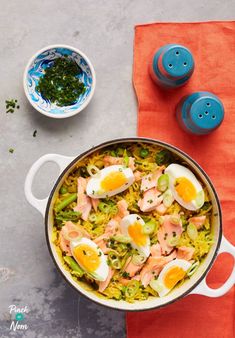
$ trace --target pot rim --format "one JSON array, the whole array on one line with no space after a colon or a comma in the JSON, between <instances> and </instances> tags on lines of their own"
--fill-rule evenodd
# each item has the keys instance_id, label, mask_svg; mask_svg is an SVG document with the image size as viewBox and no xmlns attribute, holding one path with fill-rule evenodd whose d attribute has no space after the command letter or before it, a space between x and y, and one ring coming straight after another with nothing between
<instances>
[{"instance_id":1,"label":"pot rim","mask_svg":"<svg viewBox=\"0 0 235 338\"><path fill-rule=\"evenodd\" d=\"M202 167L193 159L186 153L178 148L168 143L151 138L143 137L129 137L113 139L108 141L103 142L97 145L90 148L74 158L66 167L58 177L49 195L45 213L45 232L48 249L51 257L57 269L60 273L65 281L75 290L81 295L86 298L94 302L99 305L118 311L134 312L154 310L162 308L175 302L181 299L190 294L202 281L206 276L210 270L218 254L222 238L222 214L220 202L217 193L213 184L211 180ZM55 258L51 248L51 244L49 239L48 222L48 217L51 206L51 203L56 189L58 185L61 181L66 172L68 172L71 167L83 157L92 152L107 146L122 142L145 142L154 143L164 147L168 147L176 151L180 154L184 156L195 165L204 176L209 185L213 192L218 208L219 219L219 223L218 240L216 246L215 251L212 258L207 267L198 280L188 289L181 295L167 302L167 303L142 309L121 309L110 305L104 304L86 295L81 291L76 288L67 278L60 267Z\"/></svg>"}]
</instances>

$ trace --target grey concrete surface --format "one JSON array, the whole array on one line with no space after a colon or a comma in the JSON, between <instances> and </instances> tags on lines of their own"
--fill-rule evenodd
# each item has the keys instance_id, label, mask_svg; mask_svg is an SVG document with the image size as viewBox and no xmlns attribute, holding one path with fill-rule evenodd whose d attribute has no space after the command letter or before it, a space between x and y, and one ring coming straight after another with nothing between
<instances>
[{"instance_id":1,"label":"grey concrete surface","mask_svg":"<svg viewBox=\"0 0 235 338\"><path fill-rule=\"evenodd\" d=\"M197 21L234 19L235 0L162 0L86 0L40 0L0 0L0 173L0 192L1 196L0 209L0 267L6 270L0 269L0 337L55 338L59 337L104 338L125 338L125 327L124 314L103 308L84 299L68 286L57 272L49 255L45 240L43 220L40 214L26 202L23 190L24 179L31 164L42 155L48 153L58 153L68 155L76 155L93 145L108 139L136 134L136 102L132 84L132 67L134 24L158 21ZM66 120L53 120L43 116L30 107L24 95L22 85L22 73L30 56L45 45L63 43L73 45L86 53L94 65L97 75L97 86L94 98L86 110L74 117ZM58 172L57 167L49 165L41 170L34 186L34 192L39 197L46 196L52 186ZM28 307L30 311L24 321L28 326L28 330L10 330L10 316L8 307L12 304ZM5 114L5 101L9 98L18 98L21 108L13 114ZM14 154L9 153L8 148L15 148ZM38 132L35 139L32 134L36 128Z\"/></svg>"}]
</instances>

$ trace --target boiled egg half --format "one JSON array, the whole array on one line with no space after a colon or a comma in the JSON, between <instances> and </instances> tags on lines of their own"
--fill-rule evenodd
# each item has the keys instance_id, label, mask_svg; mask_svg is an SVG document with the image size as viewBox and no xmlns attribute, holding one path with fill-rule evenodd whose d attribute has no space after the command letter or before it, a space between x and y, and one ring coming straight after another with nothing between
<instances>
[{"instance_id":1,"label":"boiled egg half","mask_svg":"<svg viewBox=\"0 0 235 338\"><path fill-rule=\"evenodd\" d=\"M195 210L199 209L203 206L205 199L204 192L201 184L193 173L187 168L181 165L177 164L170 164L165 170L165 174L168 174L169 178L169 187L176 201L182 206L186 209L191 210Z\"/></svg>"},{"instance_id":2,"label":"boiled egg half","mask_svg":"<svg viewBox=\"0 0 235 338\"><path fill-rule=\"evenodd\" d=\"M134 175L131 169L121 165L112 165L101 170L89 180L87 186L86 191L87 195L93 198L103 198L110 197L114 195L118 194L129 188L129 186L133 184L134 180Z\"/></svg>"},{"instance_id":3,"label":"boiled egg half","mask_svg":"<svg viewBox=\"0 0 235 338\"><path fill-rule=\"evenodd\" d=\"M150 282L151 287L157 291L160 297L162 297L169 293L175 286L175 285L185 277L188 270L191 266L191 265L192 264L185 260L181 259L176 259L166 264L160 273L157 280L156 281L154 280Z\"/></svg>"},{"instance_id":4,"label":"boiled egg half","mask_svg":"<svg viewBox=\"0 0 235 338\"><path fill-rule=\"evenodd\" d=\"M75 240L71 240L70 245L71 251L74 258L82 269L89 275L96 280L100 281L104 281L107 277L109 272L109 268L107 262L106 256L105 256L100 248L91 240L87 238L82 237L82 238Z\"/></svg>"},{"instance_id":5,"label":"boiled egg half","mask_svg":"<svg viewBox=\"0 0 235 338\"><path fill-rule=\"evenodd\" d=\"M150 240L149 236L145 234L143 228L145 224L144 220L137 214L131 214L126 216L121 220L120 224L121 232L126 236L130 237L131 241L130 243L132 247L138 251L139 253L145 257L148 257L150 254Z\"/></svg>"}]
</instances>

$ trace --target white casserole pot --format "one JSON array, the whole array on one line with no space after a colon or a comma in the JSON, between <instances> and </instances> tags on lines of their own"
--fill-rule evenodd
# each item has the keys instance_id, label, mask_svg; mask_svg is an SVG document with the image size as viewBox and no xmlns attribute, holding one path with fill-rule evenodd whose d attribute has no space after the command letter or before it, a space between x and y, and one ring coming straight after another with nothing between
<instances>
[{"instance_id":1,"label":"white casserole pot","mask_svg":"<svg viewBox=\"0 0 235 338\"><path fill-rule=\"evenodd\" d=\"M25 194L28 202L38 210L42 214L45 219L45 231L48 247L52 258L56 266L68 283L72 286L80 293L92 300L100 304L111 308L128 311L140 311L162 307L167 305L189 294L198 294L211 297L218 297L224 295L235 284L235 264L230 276L222 286L216 289L210 288L206 282L206 277L216 258L221 253L226 252L230 254L235 258L235 247L228 242L222 234L222 218L220 204L217 194L209 178L200 166L186 154L180 150L168 144L152 139L133 137L108 141L93 148L76 157L70 157L54 154L47 154L38 159L31 167L27 175L25 183ZM125 301L117 301L100 297L96 293L85 290L81 285L73 280L69 272L64 269L58 256L54 245L51 241L53 225L53 205L63 181L75 167L78 162L96 151L108 146L119 144L130 143L143 142L148 143L165 148L172 152L181 159L186 162L193 172L197 175L207 188L213 205L212 222L212 231L214 238L214 243L205 259L191 278L185 281L183 285L172 290L169 294L162 298L152 297L146 300L129 303ZM54 162L60 167L60 174L49 196L44 199L37 199L32 193L32 186L34 178L41 166L47 162Z\"/></svg>"}]
</instances>

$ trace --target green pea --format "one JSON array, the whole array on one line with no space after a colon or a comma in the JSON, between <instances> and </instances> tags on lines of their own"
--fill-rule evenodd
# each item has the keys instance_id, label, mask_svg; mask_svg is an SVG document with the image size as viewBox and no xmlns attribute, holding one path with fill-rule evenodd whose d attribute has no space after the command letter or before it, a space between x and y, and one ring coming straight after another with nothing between
<instances>
[{"instance_id":1,"label":"green pea","mask_svg":"<svg viewBox=\"0 0 235 338\"><path fill-rule=\"evenodd\" d=\"M63 186L60 188L60 194L66 194L68 192L67 187Z\"/></svg>"}]
</instances>

